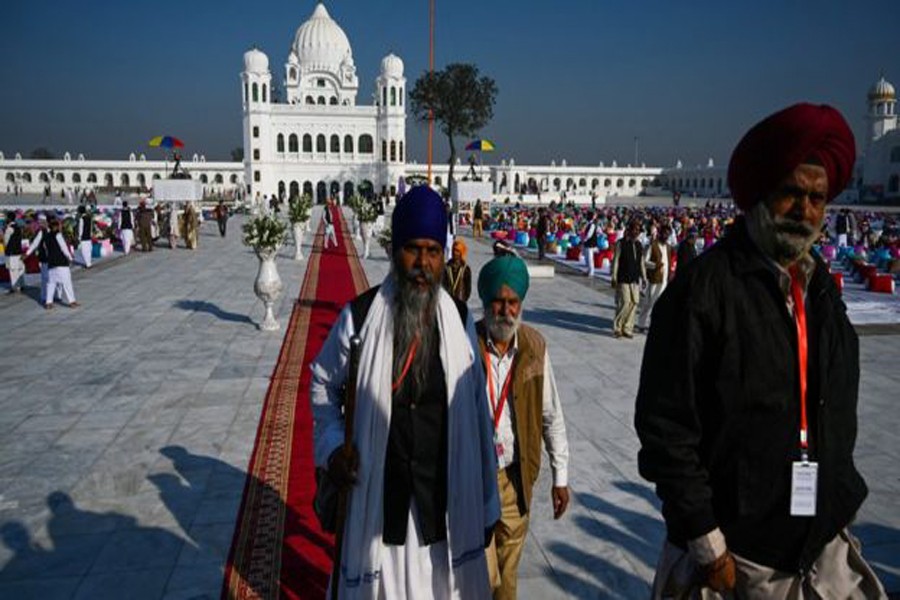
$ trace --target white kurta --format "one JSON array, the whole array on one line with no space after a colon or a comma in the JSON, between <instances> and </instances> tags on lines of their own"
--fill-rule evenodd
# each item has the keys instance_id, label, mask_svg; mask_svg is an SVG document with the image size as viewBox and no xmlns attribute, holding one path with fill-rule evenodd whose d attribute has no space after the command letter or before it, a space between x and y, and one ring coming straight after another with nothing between
<instances>
[{"instance_id":1,"label":"white kurta","mask_svg":"<svg viewBox=\"0 0 900 600\"><path fill-rule=\"evenodd\" d=\"M384 461L391 417L393 326L391 306L395 287L389 274L375 298L359 334L362 340L353 438L360 457L357 483L351 491L341 565L340 598L443 598L491 598L484 549L485 533L500 517L491 426L488 414L484 374L478 359L475 326L470 315L464 327L452 298L441 288L438 306L441 360L445 371L448 400L448 445L447 552L436 559L433 554L440 551L441 544L420 547L415 528L408 530L407 542L401 553L382 544ZM340 389L346 379L353 325L349 307L344 308L313 365L310 394L314 419L315 463L323 467L331 453L343 442L344 433ZM424 575L440 573L444 562L450 566L447 578ZM415 522L415 510L410 517Z\"/></svg>"}]
</instances>

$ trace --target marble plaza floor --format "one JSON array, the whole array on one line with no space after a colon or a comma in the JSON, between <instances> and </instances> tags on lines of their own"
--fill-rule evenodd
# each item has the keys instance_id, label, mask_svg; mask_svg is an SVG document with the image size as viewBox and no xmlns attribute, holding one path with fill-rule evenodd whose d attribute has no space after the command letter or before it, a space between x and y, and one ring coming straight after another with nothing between
<instances>
[{"instance_id":1,"label":"marble plaza floor","mask_svg":"<svg viewBox=\"0 0 900 600\"><path fill-rule=\"evenodd\" d=\"M90 271L76 271L74 285L82 308L43 311L32 296L0 296L0 598L218 598L261 406L284 334L257 331L263 308L252 293L257 259L239 243L239 219L231 220L228 237L220 238L213 223L204 224L198 251L161 249L114 260ZM643 339L616 340L609 335L614 300L606 283L560 272L554 279L533 280L524 317L547 337L565 412L571 451L570 478L572 505L561 521L552 521L547 460L535 492L530 533L520 570L520 598L646 598L664 531L653 489L638 476L632 417ZM871 492L854 529L864 542L864 551L891 591L900 591L900 470L900 414L894 405L900 389L900 327L865 331L861 338L862 374L857 461ZM292 247L283 248L278 266L286 287L276 313L285 326L307 263L291 261ZM380 281L389 267L384 252L375 247L365 265L371 283ZM469 244L474 272L488 257L488 244ZM481 312L474 297L469 304L476 316Z\"/></svg>"}]
</instances>

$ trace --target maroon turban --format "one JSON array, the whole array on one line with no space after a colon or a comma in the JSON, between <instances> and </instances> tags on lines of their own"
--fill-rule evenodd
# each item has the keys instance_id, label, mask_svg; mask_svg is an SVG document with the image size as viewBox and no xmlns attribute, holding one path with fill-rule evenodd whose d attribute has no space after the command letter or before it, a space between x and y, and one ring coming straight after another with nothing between
<instances>
[{"instance_id":1,"label":"maroon turban","mask_svg":"<svg viewBox=\"0 0 900 600\"><path fill-rule=\"evenodd\" d=\"M828 181L827 201L832 201L850 182L855 159L855 142L853 134L842 115L830 106L799 103L775 113L757 124L746 133L733 152L728 171L728 183L735 202L741 209L746 211L775 191L779 183L799 165L808 162L822 165L826 170Z\"/></svg>"}]
</instances>

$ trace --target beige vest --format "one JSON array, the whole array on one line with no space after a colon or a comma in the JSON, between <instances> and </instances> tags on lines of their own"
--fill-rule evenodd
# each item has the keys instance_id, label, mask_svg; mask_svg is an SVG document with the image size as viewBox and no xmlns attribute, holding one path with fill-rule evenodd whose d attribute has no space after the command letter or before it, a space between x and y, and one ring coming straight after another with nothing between
<instances>
[{"instance_id":1,"label":"beige vest","mask_svg":"<svg viewBox=\"0 0 900 600\"><path fill-rule=\"evenodd\" d=\"M517 337L518 349L512 374L512 396L510 400L516 443L516 454L521 477L525 512L530 506L533 486L538 477L541 464L544 374L544 359L546 351L546 343L538 331L522 323L518 328ZM480 349L483 357L486 347L486 329L483 319L476 324Z\"/></svg>"}]
</instances>

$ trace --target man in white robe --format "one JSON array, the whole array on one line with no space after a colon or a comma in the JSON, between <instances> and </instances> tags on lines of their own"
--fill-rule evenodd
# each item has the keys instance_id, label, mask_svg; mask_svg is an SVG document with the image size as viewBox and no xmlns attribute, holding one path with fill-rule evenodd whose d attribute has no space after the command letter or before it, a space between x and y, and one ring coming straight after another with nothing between
<instances>
[{"instance_id":1,"label":"man in white robe","mask_svg":"<svg viewBox=\"0 0 900 600\"><path fill-rule=\"evenodd\" d=\"M393 268L380 287L365 293L345 307L312 366L311 399L315 425L315 461L335 482L349 489L349 503L340 563L339 597L368 599L491 598L484 550L500 514L491 424L473 319L441 286L446 215L438 195L423 185L404 195L394 212L392 230ZM341 388L347 379L350 339L355 333L361 338L352 456L348 458L341 450L344 439ZM356 332L353 314L363 318Z\"/></svg>"}]
</instances>

